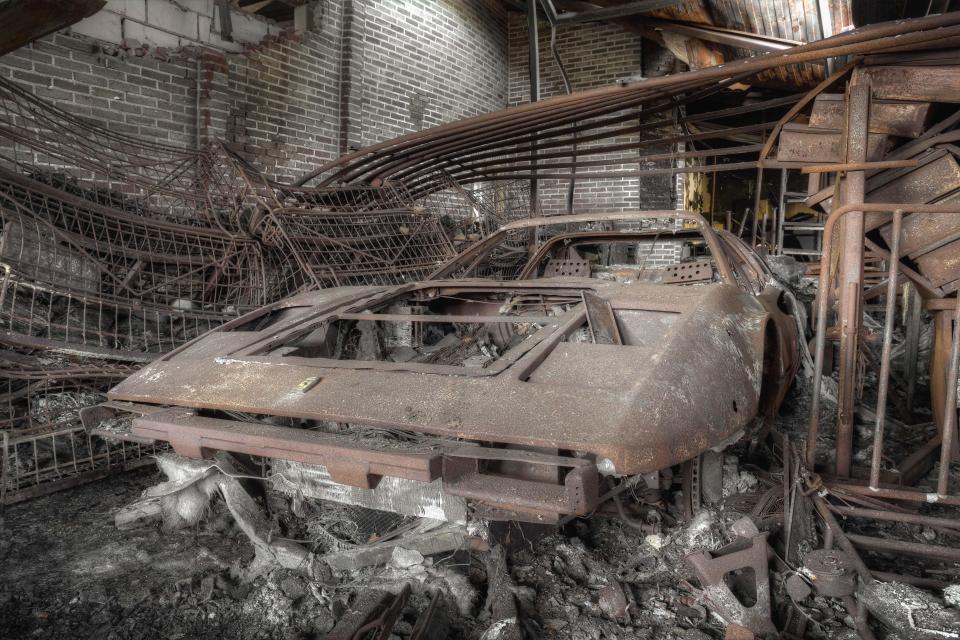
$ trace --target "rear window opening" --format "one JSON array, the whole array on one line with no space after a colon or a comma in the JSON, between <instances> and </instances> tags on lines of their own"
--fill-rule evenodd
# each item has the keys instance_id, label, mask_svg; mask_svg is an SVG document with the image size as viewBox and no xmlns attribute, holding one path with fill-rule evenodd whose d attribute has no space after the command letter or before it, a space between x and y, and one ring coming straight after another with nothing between
<instances>
[{"instance_id":1,"label":"rear window opening","mask_svg":"<svg viewBox=\"0 0 960 640\"><path fill-rule=\"evenodd\" d=\"M542 293L526 291L444 292L432 288L408 293L368 309L339 314L330 320L290 337L271 351L282 356L344 360L443 365L483 369L502 358L508 351L531 339L545 327L556 324L561 317L583 301L579 290Z\"/></svg>"},{"instance_id":2,"label":"rear window opening","mask_svg":"<svg viewBox=\"0 0 960 640\"><path fill-rule=\"evenodd\" d=\"M641 282L655 284L699 284L713 282L715 275L713 262L705 245L702 241L680 239L668 237L661 240L637 241L586 242L577 240L563 240L556 242L539 256L535 264L528 265L525 277L529 279L564 277L590 278L625 283Z\"/></svg>"}]
</instances>

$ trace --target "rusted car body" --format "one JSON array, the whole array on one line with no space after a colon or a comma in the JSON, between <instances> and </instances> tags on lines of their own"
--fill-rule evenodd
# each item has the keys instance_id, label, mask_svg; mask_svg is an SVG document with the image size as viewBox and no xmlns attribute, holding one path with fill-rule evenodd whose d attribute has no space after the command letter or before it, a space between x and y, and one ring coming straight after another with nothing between
<instances>
[{"instance_id":1,"label":"rusted car body","mask_svg":"<svg viewBox=\"0 0 960 640\"><path fill-rule=\"evenodd\" d=\"M425 281L390 287L344 287L304 293L238 318L153 362L109 391L110 402L84 415L88 425L123 412L135 414L131 434L136 438L169 442L183 456L202 457L219 450L269 459L294 484L320 469L325 483L340 486L344 495L413 486L424 501L456 497L487 518L545 521L590 513L617 479L665 469L737 440L780 403L796 369L796 324L781 304L782 291L761 260L734 236L713 230L698 214L650 211L627 214L559 216L511 223L443 266ZM646 268L653 240L677 242L707 256L657 268ZM620 266L613 258L625 249L636 256Z\"/></svg>"}]
</instances>

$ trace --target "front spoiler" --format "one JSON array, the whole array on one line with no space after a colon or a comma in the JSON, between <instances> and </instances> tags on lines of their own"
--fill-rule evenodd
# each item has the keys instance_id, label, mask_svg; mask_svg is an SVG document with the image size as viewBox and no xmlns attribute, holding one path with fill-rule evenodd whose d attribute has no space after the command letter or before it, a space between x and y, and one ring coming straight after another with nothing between
<instances>
[{"instance_id":1,"label":"front spoiler","mask_svg":"<svg viewBox=\"0 0 960 640\"><path fill-rule=\"evenodd\" d=\"M481 515L488 518L557 523L564 516L587 515L595 509L599 500L599 475L596 465L590 460L523 450L487 447L459 442L412 449L364 446L355 437L312 430L202 416L193 410L174 407L143 413L141 404L141 416L133 418L130 437L139 441L147 440L168 442L178 454L192 458L209 458L219 451L324 466L334 482L363 489L374 490L384 476L422 482L442 481L444 493L468 500ZM82 416L88 429L116 415L122 403L108 403L84 412ZM497 472L502 464L515 471L510 475ZM552 477L559 481L553 482L543 480Z\"/></svg>"}]
</instances>

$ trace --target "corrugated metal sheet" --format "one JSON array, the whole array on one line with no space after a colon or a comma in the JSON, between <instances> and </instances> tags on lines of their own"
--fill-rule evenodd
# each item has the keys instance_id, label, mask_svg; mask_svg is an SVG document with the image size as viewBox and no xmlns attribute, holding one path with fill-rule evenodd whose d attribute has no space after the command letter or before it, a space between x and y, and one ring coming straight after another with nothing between
<instances>
[{"instance_id":1,"label":"corrugated metal sheet","mask_svg":"<svg viewBox=\"0 0 960 640\"><path fill-rule=\"evenodd\" d=\"M763 0L687 0L673 7L654 11L648 15L664 18L728 28L781 38L809 42L825 37L821 30L819 4L829 5L829 22L834 28L825 35L832 35L852 25L851 0Z\"/></svg>"}]
</instances>

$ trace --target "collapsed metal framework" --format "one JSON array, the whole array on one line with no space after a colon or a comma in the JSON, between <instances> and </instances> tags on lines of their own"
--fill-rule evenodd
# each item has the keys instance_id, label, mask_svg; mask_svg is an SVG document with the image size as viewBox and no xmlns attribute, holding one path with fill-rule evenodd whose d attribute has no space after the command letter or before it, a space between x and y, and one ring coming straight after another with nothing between
<instances>
[{"instance_id":1,"label":"collapsed metal framework","mask_svg":"<svg viewBox=\"0 0 960 640\"><path fill-rule=\"evenodd\" d=\"M756 171L759 186L766 171L777 170L785 192L788 172L799 172L810 180L804 203L823 212L821 244L809 252L819 256L813 403L803 456L784 446L786 502L800 502L798 491L810 493L825 525L828 550L835 544L851 556L863 585L882 578L923 583L923 579L870 571L858 552L900 553L932 560L957 560L956 552L946 547L843 533L835 517L895 521L956 531L957 521L919 510L921 505L960 505L950 468L960 454L957 411L960 356L960 204L960 180L956 49L960 42L960 13L950 14L872 26L778 53L711 68L550 99L404 136L348 154L305 175L299 184L378 185L401 180L415 193L430 193L448 180L583 180L691 172ZM763 70L827 58L839 67L810 92L712 112L683 109ZM891 395L898 395L902 419L910 421L916 384L921 299L936 324L930 365L933 423L913 425L892 418ZM835 445L829 456L818 455L817 444L829 435L821 401L833 372L828 356L835 342L838 351ZM758 187L750 232L755 244L782 251L785 219L761 220ZM704 141L731 141L733 146L678 152L650 148L662 144ZM894 331L899 308L905 309L902 371L894 363ZM876 372L879 385L874 412L860 396L866 378ZM856 442L855 418L859 413L874 425L872 441ZM848 600L861 637L873 637L853 599ZM743 157L743 161L705 164L720 157ZM654 163L681 160L688 166L658 166ZM884 265L869 275L866 262Z\"/></svg>"},{"instance_id":2,"label":"collapsed metal framework","mask_svg":"<svg viewBox=\"0 0 960 640\"><path fill-rule=\"evenodd\" d=\"M857 337L863 332L864 248L891 265L885 286L873 286L866 294L871 300L887 292L887 306L898 290L896 274L902 272L938 314L939 339L935 348L934 405L939 434L899 469L901 479L918 480L936 450L942 450L938 499L952 502L945 480L956 438L956 386L947 313L956 306L948 296L960 286L960 275L953 265L957 223L924 223L936 212L949 219L957 206L928 207L929 203L949 200L957 188L955 114L926 128L930 102L955 103L951 71L941 67L955 60L950 50L960 42L960 13L874 25L784 51L690 72L553 98L403 136L346 155L303 176L299 184L375 186L401 180L413 193L431 193L448 181L485 180L625 178L662 173L756 170L760 184L764 170L799 170L812 177L808 204L832 211L824 233L817 338L817 392L808 446L814 448L830 296L837 290L840 352L838 441L834 471L841 477L851 478L853 420L859 361L871 353ZM730 109L688 115L676 110L772 67L845 57L850 61L806 95L784 97ZM838 116L828 127L804 127L796 122L831 88L843 86L849 78ZM749 135L748 144L681 153L645 154L644 148L656 144L705 140L742 140ZM871 359L882 371L880 406L887 400L892 312L888 314L883 353ZM718 156L745 156L744 162L644 168L650 162L681 159L695 161ZM783 106L779 119L734 126L721 124L725 118L765 112ZM884 493L877 480L883 431L879 426L870 472L872 491ZM755 212L752 234L755 241L782 238L782 228L765 233ZM831 226L840 218L845 218L841 249ZM674 134L647 140L635 137L660 131ZM928 491L909 492L918 500L927 500ZM902 247L894 238L900 232L909 234ZM892 139L910 138L894 150ZM886 213L887 217L863 215L865 211ZM885 412L878 410L877 424L883 425ZM899 209L902 214L891 222L890 215ZM889 102L913 100L905 106ZM871 199L870 208L857 205Z\"/></svg>"},{"instance_id":3,"label":"collapsed metal framework","mask_svg":"<svg viewBox=\"0 0 960 640\"><path fill-rule=\"evenodd\" d=\"M427 215L402 188L302 189L276 184L219 142L196 150L154 143L108 130L50 105L8 81L0 79L0 341L4 362L17 363L2 370L9 420L3 420L2 500L10 501L63 485L68 478L90 478L139 461L146 448L130 450L81 431L77 410L102 400L101 393L142 364L241 314L275 300L304 291L346 284L393 284L421 277L454 254L453 244L435 216ZM39 420L32 408L41 398L69 394L72 402L57 421ZM51 356L61 364L52 369L37 362ZM33 366L22 365L23 358L34 358Z\"/></svg>"},{"instance_id":4,"label":"collapsed metal framework","mask_svg":"<svg viewBox=\"0 0 960 640\"><path fill-rule=\"evenodd\" d=\"M870 497L881 512L896 512L876 497L957 503L949 488L949 465L956 448L957 304L949 296L959 277L932 271L943 262L900 239L906 225L936 215L949 220L957 207L926 204L949 196L902 189L897 198L863 205L867 195L911 171L929 166L926 183L935 184L954 153L956 115L929 127L891 153L871 153L871 128L881 111L873 111L866 66L894 100L897 73L882 70L905 62L934 66L950 56L937 51L960 44L960 13L862 28L818 42L717 67L554 98L404 136L353 153L319 167L292 186L275 183L240 155L219 143L194 150L145 142L95 126L45 103L7 81L0 81L0 260L4 278L0 294L0 341L23 350L47 349L128 363L142 362L252 308L300 291L349 284L392 284L416 280L453 253L455 244L488 234L494 225L530 214L526 195L515 185L534 179L563 180L621 178L689 172L800 170L816 176L840 174L842 179L812 183L809 203L833 210L824 235L817 334L815 400L807 446L813 451L819 428L819 396L827 340L837 334L840 342L839 424L832 490ZM896 467L893 486L882 462L893 311L901 272L921 294L937 318L934 389L937 434ZM862 299L887 293L883 351L877 358L882 382L868 483L860 483L850 463L859 363L865 355ZM724 109L686 112L686 108L772 68L846 56L855 58L805 96L789 95ZM847 77L841 129L819 142L800 143L801 150L828 147L832 154L821 160L788 155L787 137L799 135L792 122ZM61 435L61 426L46 424L31 435L4 429L4 488L14 475L44 483L37 461L21 473L9 453ZM889 268L886 287L864 291L862 258L865 247L886 258ZM927 470L939 451L940 469L936 491L908 488ZM864 212L894 213L872 237ZM705 141L725 146L680 152L662 147ZM440 211L459 221L462 239L444 229ZM840 331L828 331L832 297L838 301ZM834 223L847 218L838 260ZM110 384L106 374L88 383L98 391ZM707 164L720 157L742 157L742 161ZM754 238L765 236L754 215ZM816 459L808 452L807 467L814 471ZM941 239L957 229L936 230ZM930 100L951 102L940 93ZM517 253L527 249L518 237Z\"/></svg>"}]
</instances>

